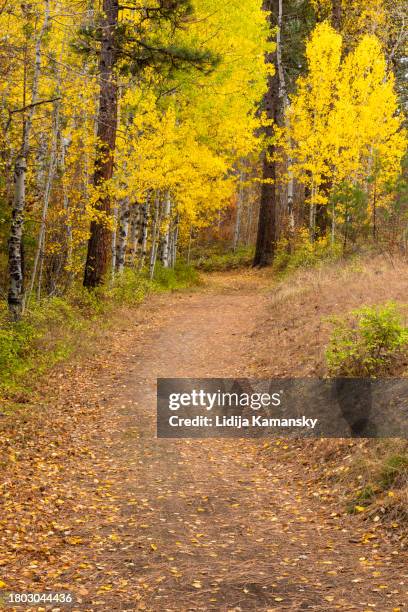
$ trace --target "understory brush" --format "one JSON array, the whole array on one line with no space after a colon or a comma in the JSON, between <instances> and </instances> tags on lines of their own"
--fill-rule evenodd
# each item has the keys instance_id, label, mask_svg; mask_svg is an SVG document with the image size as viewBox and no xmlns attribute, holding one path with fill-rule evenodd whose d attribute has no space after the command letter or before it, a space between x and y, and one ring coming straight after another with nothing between
<instances>
[{"instance_id":1,"label":"understory brush","mask_svg":"<svg viewBox=\"0 0 408 612\"><path fill-rule=\"evenodd\" d=\"M160 264L156 268L155 275L152 284L152 289L156 291L173 291L187 289L198 286L202 283L199 273L194 267L181 263L176 265L175 268L163 268Z\"/></svg>"},{"instance_id":2,"label":"understory brush","mask_svg":"<svg viewBox=\"0 0 408 612\"><path fill-rule=\"evenodd\" d=\"M398 530L405 539L408 535L408 441L401 439L383 439L379 440L360 440L342 459L341 463L334 464L331 471L333 482L338 482L344 489L344 505L346 512L353 514L361 514L362 518L372 521L385 524L392 529Z\"/></svg>"},{"instance_id":3,"label":"understory brush","mask_svg":"<svg viewBox=\"0 0 408 612\"><path fill-rule=\"evenodd\" d=\"M245 246L238 247L235 251L230 247L222 249L219 245L204 251L199 251L194 254L194 267L198 270L206 272L219 272L248 267L252 266L254 251L253 247Z\"/></svg>"},{"instance_id":4,"label":"understory brush","mask_svg":"<svg viewBox=\"0 0 408 612\"><path fill-rule=\"evenodd\" d=\"M281 238L277 244L273 267L275 273L281 276L288 274L300 268L305 268L314 267L336 261L342 257L342 249L339 243L331 244L329 237L318 238L313 242L310 241L309 232L303 229L290 239L286 238Z\"/></svg>"},{"instance_id":5,"label":"understory brush","mask_svg":"<svg viewBox=\"0 0 408 612\"><path fill-rule=\"evenodd\" d=\"M365 306L353 311L350 315L344 318L332 318L333 328L331 338L326 353L326 357L329 374L333 376L357 377L394 376L405 371L408 352L408 329L404 324L402 314L397 304L393 302L380 306Z\"/></svg>"},{"instance_id":6,"label":"understory brush","mask_svg":"<svg viewBox=\"0 0 408 612\"><path fill-rule=\"evenodd\" d=\"M379 523L385 522L392 528L402 531L403 537L407 537L408 501L408 441L401 439L381 439L379 440L363 440L353 448L353 452L347 452L339 464L334 463L332 474L345 486L346 508L349 513L362 514ZM408 330L405 324L401 306L392 301L382 305L361 307L345 317L332 319L334 327L326 353L328 371L331 376L360 377L393 377L406 375L408 348ZM339 448L345 448L339 441Z\"/></svg>"},{"instance_id":7,"label":"understory brush","mask_svg":"<svg viewBox=\"0 0 408 612\"><path fill-rule=\"evenodd\" d=\"M9 320L5 301L0 302L0 397L23 397L30 391L29 384L51 367L68 357L80 345L85 345L93 331L96 323L98 328L109 323L110 316L121 308L138 306L151 292L180 290L199 285L200 281L199 273L190 266L179 264L173 269L167 269L157 266L154 279L150 280L145 271L139 272L127 268L109 284L89 291L78 284L72 287L67 295L49 297L38 300L33 298L28 301L23 318L18 323Z\"/></svg>"}]
</instances>

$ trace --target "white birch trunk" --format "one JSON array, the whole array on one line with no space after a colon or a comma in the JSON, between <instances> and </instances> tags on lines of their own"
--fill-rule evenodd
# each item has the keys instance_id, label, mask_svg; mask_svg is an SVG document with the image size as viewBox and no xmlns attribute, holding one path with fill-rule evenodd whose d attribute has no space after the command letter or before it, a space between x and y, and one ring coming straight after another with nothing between
<instances>
[{"instance_id":1,"label":"white birch trunk","mask_svg":"<svg viewBox=\"0 0 408 612\"><path fill-rule=\"evenodd\" d=\"M238 195L237 202L237 210L235 226L234 232L233 247L233 251L235 252L238 246L240 237L241 221L242 217L243 199L243 187L244 175L242 171L240 174Z\"/></svg>"},{"instance_id":2,"label":"white birch trunk","mask_svg":"<svg viewBox=\"0 0 408 612\"><path fill-rule=\"evenodd\" d=\"M134 268L137 254L138 236L139 230L141 210L140 206L136 204L132 209L130 217L129 245L129 265Z\"/></svg>"},{"instance_id":3,"label":"white birch trunk","mask_svg":"<svg viewBox=\"0 0 408 612\"><path fill-rule=\"evenodd\" d=\"M282 107L283 115L288 141L288 154L287 158L288 180L286 198L287 199L286 206L289 219L289 228L292 233L295 227L294 210L293 204L294 198L294 179L292 167L293 161L290 153L293 144L291 139L289 130L288 109L290 104L287 90L282 58L282 29L283 7L283 0L279 0L278 17L277 46L277 61L279 81L279 95L282 99Z\"/></svg>"},{"instance_id":4,"label":"white birch trunk","mask_svg":"<svg viewBox=\"0 0 408 612\"><path fill-rule=\"evenodd\" d=\"M120 203L119 225L116 249L116 269L119 274L123 273L125 265L126 250L129 230L129 219L130 215L129 204L129 198L124 198Z\"/></svg>"},{"instance_id":5,"label":"white birch trunk","mask_svg":"<svg viewBox=\"0 0 408 612\"><path fill-rule=\"evenodd\" d=\"M177 215L174 229L173 233L172 250L172 268L174 268L176 264L177 260L177 247L179 231L179 222L178 215Z\"/></svg>"},{"instance_id":6,"label":"white birch trunk","mask_svg":"<svg viewBox=\"0 0 408 612\"><path fill-rule=\"evenodd\" d=\"M248 207L247 216L246 240L246 246L249 246L251 242L251 235L253 216L253 202L250 202Z\"/></svg>"},{"instance_id":7,"label":"white birch trunk","mask_svg":"<svg viewBox=\"0 0 408 612\"><path fill-rule=\"evenodd\" d=\"M8 304L10 316L14 320L20 320L24 305L24 286L22 252L22 243L25 203L25 191L28 153L29 153L29 143L35 109L38 101L39 81L41 73L42 41L49 24L49 0L44 0L44 14L43 23L35 45L35 57L31 97L31 103L28 111L28 115L24 120L22 146L16 160L14 170L14 177L15 185L9 243L9 281Z\"/></svg>"},{"instance_id":8,"label":"white birch trunk","mask_svg":"<svg viewBox=\"0 0 408 612\"><path fill-rule=\"evenodd\" d=\"M69 271L68 274L67 287L71 284L73 277L72 265L73 261L73 243L72 226L70 220L70 203L68 194L64 180L62 178L63 204L65 215L65 224L67 245L66 264L65 264ZM61 145L61 175L63 178L65 171L65 161L67 149L71 143L70 138L62 138Z\"/></svg>"},{"instance_id":9,"label":"white birch trunk","mask_svg":"<svg viewBox=\"0 0 408 612\"><path fill-rule=\"evenodd\" d=\"M316 191L314 185L311 190L311 197L310 210L309 223L310 235L310 239L312 243L315 241L316 227L316 206L315 201Z\"/></svg>"},{"instance_id":10,"label":"white birch trunk","mask_svg":"<svg viewBox=\"0 0 408 612\"><path fill-rule=\"evenodd\" d=\"M160 194L156 192L155 203L155 211L153 223L152 234L152 238L150 255L149 270L149 275L150 279L153 279L154 275L156 260L157 256L158 240L159 233L160 213Z\"/></svg>"},{"instance_id":11,"label":"white birch trunk","mask_svg":"<svg viewBox=\"0 0 408 612\"><path fill-rule=\"evenodd\" d=\"M140 248L139 255L139 262L138 267L139 271L143 268L147 253L148 224L149 215L150 209L150 196L147 196L146 200L142 208L141 213L141 222L139 238L139 244Z\"/></svg>"},{"instance_id":12,"label":"white birch trunk","mask_svg":"<svg viewBox=\"0 0 408 612\"><path fill-rule=\"evenodd\" d=\"M45 244L45 238L47 218L49 204L51 192L57 165L57 155L59 128L60 102L56 101L53 133L53 137L50 154L50 158L48 172L44 188L44 195L41 221L37 249L34 261L30 285L29 295L31 295L33 291L39 262L40 262L40 269L42 273ZM41 278L39 278L37 298L40 299L41 291Z\"/></svg>"},{"instance_id":13,"label":"white birch trunk","mask_svg":"<svg viewBox=\"0 0 408 612\"><path fill-rule=\"evenodd\" d=\"M164 220L165 225L164 230L162 246L162 251L161 258L162 264L164 268L169 268L169 253L170 229L171 223L170 224L171 204L171 200L170 193L168 190L165 197Z\"/></svg>"},{"instance_id":14,"label":"white birch trunk","mask_svg":"<svg viewBox=\"0 0 408 612\"><path fill-rule=\"evenodd\" d=\"M113 210L114 228L112 232L111 247L111 282L113 283L115 278L116 272L117 243L118 224L118 220L119 208L116 201Z\"/></svg>"},{"instance_id":15,"label":"white birch trunk","mask_svg":"<svg viewBox=\"0 0 408 612\"><path fill-rule=\"evenodd\" d=\"M192 225L190 225L189 237L189 241L187 257L187 264L190 265L191 254L192 240L192 236L193 232Z\"/></svg>"}]
</instances>

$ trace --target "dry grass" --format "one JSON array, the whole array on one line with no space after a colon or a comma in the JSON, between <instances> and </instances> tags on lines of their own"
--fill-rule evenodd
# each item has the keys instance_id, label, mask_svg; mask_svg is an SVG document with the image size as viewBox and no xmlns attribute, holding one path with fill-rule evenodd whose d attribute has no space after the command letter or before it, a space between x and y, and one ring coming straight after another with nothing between
<instances>
[{"instance_id":1,"label":"dry grass","mask_svg":"<svg viewBox=\"0 0 408 612\"><path fill-rule=\"evenodd\" d=\"M346 315L351 311L364 305L383 304L392 300L401 305L403 316L408 304L408 263L400 259L392 259L387 255L379 255L371 259L342 262L314 269L301 270L274 285L270 298L270 317L261 324L257 334L255 366L249 374L267 378L277 376L294 377L327 376L325 353L332 327L329 317ZM337 499L343 508L352 512L354 505L367 508L360 513L362 518L376 516L400 538L408 535L408 442L404 440L348 440L324 439L322 440L287 442L286 454L293 459L301 455L300 467L310 473L310 478L332 484L337 489ZM386 474L401 457L401 465L396 474L387 480Z\"/></svg>"}]
</instances>

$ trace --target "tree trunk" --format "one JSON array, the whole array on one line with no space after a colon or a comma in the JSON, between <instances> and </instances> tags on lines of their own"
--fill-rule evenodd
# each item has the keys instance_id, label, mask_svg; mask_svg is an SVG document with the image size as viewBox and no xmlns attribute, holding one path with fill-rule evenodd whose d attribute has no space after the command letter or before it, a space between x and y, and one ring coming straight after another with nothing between
<instances>
[{"instance_id":1,"label":"tree trunk","mask_svg":"<svg viewBox=\"0 0 408 612\"><path fill-rule=\"evenodd\" d=\"M101 30L102 36L99 65L100 79L99 111L97 121L97 134L100 145L96 156L93 183L96 188L102 188L111 179L113 172L114 154L116 139L118 103L118 90L114 70L117 57L116 38L116 33L118 22L118 0L103 0L103 11L105 16ZM111 232L106 222L94 219L91 223L83 286L90 288L95 287L103 283L109 264L109 254L111 238ZM96 205L97 211L103 213L108 217L111 211L110 197L108 193L102 193Z\"/></svg>"},{"instance_id":2,"label":"tree trunk","mask_svg":"<svg viewBox=\"0 0 408 612\"><path fill-rule=\"evenodd\" d=\"M9 242L9 281L8 304L10 315L13 320L17 320L21 317L23 304L23 282L22 259L22 242L25 200L25 180L27 167L26 164L26 156L20 155L16 160L14 173L15 191Z\"/></svg>"},{"instance_id":3,"label":"tree trunk","mask_svg":"<svg viewBox=\"0 0 408 612\"><path fill-rule=\"evenodd\" d=\"M273 260L276 243L276 213L278 198L276 183L276 162L274 158L276 146L269 142L264 153L263 166L263 181L261 189L261 195L257 237L255 255L253 265L262 267L270 264ZM272 139L274 130L272 122L276 123L279 116L279 79L277 61L277 54L276 50L266 54L265 62L274 67L274 74L268 76L268 89L264 97L263 106L267 120L272 124L265 127L265 134L268 139ZM279 0L264 0L263 9L268 12L268 19L270 27L269 42L275 42L275 24L279 9Z\"/></svg>"},{"instance_id":4,"label":"tree trunk","mask_svg":"<svg viewBox=\"0 0 408 612\"><path fill-rule=\"evenodd\" d=\"M342 26L342 0L332 0L332 27L338 31L340 31Z\"/></svg>"},{"instance_id":5,"label":"tree trunk","mask_svg":"<svg viewBox=\"0 0 408 612\"><path fill-rule=\"evenodd\" d=\"M14 195L8 252L9 287L8 296L8 306L11 319L16 321L20 319L23 311L24 299L23 243L22 245L25 204L25 194L27 162L29 151L29 143L33 119L36 106L35 105L38 101L39 81L41 73L41 50L43 38L48 28L49 20L49 0L44 1L44 17L42 26L35 45L35 57L30 106L27 117L23 116L23 131L22 144L15 163L14 172Z\"/></svg>"},{"instance_id":6,"label":"tree trunk","mask_svg":"<svg viewBox=\"0 0 408 612\"><path fill-rule=\"evenodd\" d=\"M136 259L137 251L138 237L140 224L141 208L138 204L133 204L130 219L129 246L129 259L128 259L130 267L134 268Z\"/></svg>"},{"instance_id":7,"label":"tree trunk","mask_svg":"<svg viewBox=\"0 0 408 612\"><path fill-rule=\"evenodd\" d=\"M143 268L147 252L148 222L149 218L150 206L150 193L146 198L146 200L141 210L140 224L139 243L139 258L140 256L138 268L140 270Z\"/></svg>"},{"instance_id":8,"label":"tree trunk","mask_svg":"<svg viewBox=\"0 0 408 612\"><path fill-rule=\"evenodd\" d=\"M235 227L234 233L233 248L234 253L238 247L240 236L241 225L243 202L243 187L244 175L242 170L240 174L238 195L237 202L237 207Z\"/></svg>"},{"instance_id":9,"label":"tree trunk","mask_svg":"<svg viewBox=\"0 0 408 612\"><path fill-rule=\"evenodd\" d=\"M193 234L193 230L192 225L190 225L189 236L189 240L187 258L187 265L190 265L191 255L192 240Z\"/></svg>"},{"instance_id":10,"label":"tree trunk","mask_svg":"<svg viewBox=\"0 0 408 612\"><path fill-rule=\"evenodd\" d=\"M130 215L129 204L129 199L125 198L121 203L120 207L119 222L119 229L117 242L116 249L116 269L119 274L122 274L124 270L127 244L129 229L129 219Z\"/></svg>"},{"instance_id":11,"label":"tree trunk","mask_svg":"<svg viewBox=\"0 0 408 612\"><path fill-rule=\"evenodd\" d=\"M153 279L154 275L156 260L157 256L158 240L159 233L160 215L160 193L156 193L155 202L155 211L152 230L152 236L150 256L149 269L149 275L150 279Z\"/></svg>"},{"instance_id":12,"label":"tree trunk","mask_svg":"<svg viewBox=\"0 0 408 612\"><path fill-rule=\"evenodd\" d=\"M111 283L113 283L115 278L116 272L116 265L117 247L118 225L119 206L115 203L113 211L113 215L114 227L111 237Z\"/></svg>"},{"instance_id":13,"label":"tree trunk","mask_svg":"<svg viewBox=\"0 0 408 612\"><path fill-rule=\"evenodd\" d=\"M288 180L285 207L288 215L289 223L289 231L292 235L295 229L294 208L294 179L292 167L293 160L290 153L294 147L289 132L288 108L290 104L287 91L285 74L282 57L283 44L282 39L283 9L283 0L279 0L278 5L278 16L277 45L276 54L279 83L280 112L281 116L280 121L282 126L284 126L288 135L288 153L287 158Z\"/></svg>"},{"instance_id":14,"label":"tree trunk","mask_svg":"<svg viewBox=\"0 0 408 612\"><path fill-rule=\"evenodd\" d=\"M45 245L45 236L48 210L52 187L57 166L57 157L59 129L60 102L56 100L55 107L54 125L53 136L53 140L51 148L49 166L46 182L44 188L44 194L42 214L37 249L34 261L29 293L33 293L38 266L40 262L40 268L42 271ZM38 299L41 294L41 278L38 285Z\"/></svg>"},{"instance_id":15,"label":"tree trunk","mask_svg":"<svg viewBox=\"0 0 408 612\"><path fill-rule=\"evenodd\" d=\"M171 201L170 192L167 190L165 200L164 219L165 225L163 239L162 244L162 248L161 261L164 268L169 268L169 257L170 235L170 231L171 221L170 217L171 209Z\"/></svg>"},{"instance_id":16,"label":"tree trunk","mask_svg":"<svg viewBox=\"0 0 408 612\"><path fill-rule=\"evenodd\" d=\"M177 248L179 232L179 219L178 215L177 215L173 232L172 248L171 267L174 268L176 264L177 258Z\"/></svg>"}]
</instances>

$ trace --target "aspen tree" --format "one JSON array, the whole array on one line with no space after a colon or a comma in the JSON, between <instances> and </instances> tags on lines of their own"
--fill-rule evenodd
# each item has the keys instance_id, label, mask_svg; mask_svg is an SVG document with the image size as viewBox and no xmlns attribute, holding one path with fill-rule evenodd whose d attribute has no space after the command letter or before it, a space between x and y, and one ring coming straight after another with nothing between
<instances>
[{"instance_id":1,"label":"aspen tree","mask_svg":"<svg viewBox=\"0 0 408 612\"><path fill-rule=\"evenodd\" d=\"M39 102L39 83L42 66L42 44L49 25L49 0L44 0L43 7L43 18L42 25L36 40L34 66L30 102L27 106L24 98L24 105L21 110L23 117L22 142L14 165L14 181L15 185L8 253L9 279L8 304L11 318L16 321L21 317L24 301L24 282L22 252L22 244L24 217L26 201L26 183L27 163L30 146L30 138L34 114Z\"/></svg>"}]
</instances>

